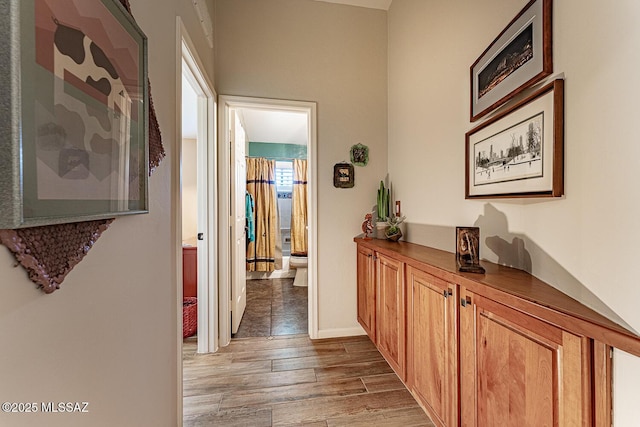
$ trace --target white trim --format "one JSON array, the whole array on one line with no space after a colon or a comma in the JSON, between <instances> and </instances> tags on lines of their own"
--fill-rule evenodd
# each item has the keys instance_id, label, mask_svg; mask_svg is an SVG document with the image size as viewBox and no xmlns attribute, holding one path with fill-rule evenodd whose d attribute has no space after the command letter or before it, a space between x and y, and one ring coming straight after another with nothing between
<instances>
[{"instance_id":1,"label":"white trim","mask_svg":"<svg viewBox=\"0 0 640 427\"><path fill-rule=\"evenodd\" d=\"M175 271L174 281L176 288L176 316L175 320L176 328L176 337L177 365L176 369L177 377L177 415L176 426L183 427L183 346L182 329L183 295L182 278L183 274L182 251L182 190L181 186L182 142L181 100L182 96L182 53L181 49L182 43L182 34L184 27L178 16L176 26L176 59L175 63L176 85L175 98L180 105L177 109L176 118L176 133L174 139L175 143L174 148L176 161L171 162L171 186L174 190L176 202L174 208L175 223L172 231Z\"/></svg>"},{"instance_id":2,"label":"white trim","mask_svg":"<svg viewBox=\"0 0 640 427\"><path fill-rule=\"evenodd\" d=\"M318 233L317 228L317 196L318 192L317 169L317 104L313 102L283 100L220 95L218 99L220 107L218 112L219 122L219 138L221 142L218 147L219 159L219 228L220 232L219 265L220 336L219 338L221 347L229 344L231 338L230 333L229 311L230 297L229 289L230 265L229 253L230 245L229 234L230 226L229 191L231 187L229 180L230 159L229 148L229 108L243 108L262 109L274 111L306 112L308 119L308 137L309 143L307 154L309 181L308 204L309 208L308 217L308 271L309 277L308 284L308 332L312 339L318 338L318 310L317 303L318 299L317 272L318 259L317 250Z\"/></svg>"},{"instance_id":3,"label":"white trim","mask_svg":"<svg viewBox=\"0 0 640 427\"><path fill-rule=\"evenodd\" d=\"M393 0L315 0L325 2L342 4L361 7L368 8L385 10L388 11L391 4Z\"/></svg>"},{"instance_id":4,"label":"white trim","mask_svg":"<svg viewBox=\"0 0 640 427\"><path fill-rule=\"evenodd\" d=\"M213 22L212 20L205 2L197 0L192 0L193 5L197 15L210 48L214 48Z\"/></svg>"},{"instance_id":5,"label":"white trim","mask_svg":"<svg viewBox=\"0 0 640 427\"><path fill-rule=\"evenodd\" d=\"M231 186L230 177L230 131L229 124L230 118L229 109L221 95L218 99L219 107L218 112L218 158L218 191L219 195L218 216L218 228L220 232L218 242L219 251L218 262L218 296L219 308L218 312L219 334L219 346L227 346L231 340L230 306L231 292L230 287L231 281L230 262L231 236L230 232L231 228L230 191Z\"/></svg>"},{"instance_id":6,"label":"white trim","mask_svg":"<svg viewBox=\"0 0 640 427\"><path fill-rule=\"evenodd\" d=\"M319 329L318 314L319 310L318 303L318 189L319 185L318 180L318 158L317 135L317 103L310 103L308 115L309 144L307 153L308 157L307 161L309 178L312 185L308 186L309 194L308 204L310 208L308 212L308 223L310 228L308 231L308 272L309 276L308 287L308 310L309 334L311 339L317 338Z\"/></svg>"},{"instance_id":7,"label":"white trim","mask_svg":"<svg viewBox=\"0 0 640 427\"><path fill-rule=\"evenodd\" d=\"M356 327L349 328L327 329L319 330L316 338L320 339L333 338L366 335L366 333L360 325Z\"/></svg>"},{"instance_id":8,"label":"white trim","mask_svg":"<svg viewBox=\"0 0 640 427\"><path fill-rule=\"evenodd\" d=\"M176 159L172 163L172 187L176 193L175 220L173 233L176 269L175 275L177 315L176 321L178 374L177 379L177 426L183 426L182 323L182 196L181 178L182 156L182 85L183 65L187 67L187 77L196 89L198 96L198 154L206 154L199 169L204 172L197 177L200 182L205 181L210 190L205 203L198 203L206 207L198 215L204 218L206 238L203 243L205 247L199 253L204 252L209 260L207 280L199 280L198 293L200 302L198 309L198 352L212 352L218 349L218 333L217 317L211 316L211 320L208 313L216 313L218 304L216 290L218 286L216 273L217 247L218 236L215 218L217 214L217 194L214 190L216 183L216 147L217 143L216 112L216 95L212 83L203 72L204 68L197 54L196 50L180 17L176 16L176 133L174 149Z\"/></svg>"},{"instance_id":9,"label":"white trim","mask_svg":"<svg viewBox=\"0 0 640 427\"><path fill-rule=\"evenodd\" d=\"M215 188L216 164L215 148L216 144L215 103L216 95L213 86L206 75L201 71L204 69L186 29L178 16L181 39L181 60L188 68L187 76L189 81L195 81L194 88L198 96L198 156L200 161L198 169L198 183L207 182L206 186L199 185L198 188L209 187L209 194L199 192L198 199L199 210L198 215L198 233L203 232L205 236L205 241L198 241L198 258L199 270L206 271L207 280L198 280L198 296L200 304L198 304L198 353L216 352L218 347L218 329L216 312L218 304L216 291L217 287L216 275L217 233L215 218L217 202L215 191L210 191ZM205 224L204 230L200 230L201 224Z\"/></svg>"}]
</instances>

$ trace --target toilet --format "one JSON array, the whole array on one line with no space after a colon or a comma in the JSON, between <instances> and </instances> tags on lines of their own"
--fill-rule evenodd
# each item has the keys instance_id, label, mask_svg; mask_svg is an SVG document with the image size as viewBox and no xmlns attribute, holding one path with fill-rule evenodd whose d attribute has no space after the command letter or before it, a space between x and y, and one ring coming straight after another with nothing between
<instances>
[{"instance_id":1,"label":"toilet","mask_svg":"<svg viewBox=\"0 0 640 427\"><path fill-rule=\"evenodd\" d=\"M296 270L293 286L308 287L307 258L306 254L292 254L289 260L289 264L290 268L295 268Z\"/></svg>"}]
</instances>

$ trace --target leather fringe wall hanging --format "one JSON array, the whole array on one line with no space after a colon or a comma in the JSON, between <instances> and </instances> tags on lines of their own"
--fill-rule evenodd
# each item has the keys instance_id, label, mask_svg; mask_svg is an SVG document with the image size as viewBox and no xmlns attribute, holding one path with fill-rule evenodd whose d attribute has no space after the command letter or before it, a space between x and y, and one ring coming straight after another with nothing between
<instances>
[{"instance_id":1,"label":"leather fringe wall hanging","mask_svg":"<svg viewBox=\"0 0 640 427\"><path fill-rule=\"evenodd\" d=\"M46 293L51 293L58 289L67 275L84 257L102 234L115 219L105 219L107 220L90 221L17 229L0 230L0 242L10 250L19 264L23 266L27 272L29 279L41 288ZM165 155L161 134L151 95L151 86L149 82L149 176L158 167ZM119 0L126 9L131 15L129 0Z\"/></svg>"}]
</instances>

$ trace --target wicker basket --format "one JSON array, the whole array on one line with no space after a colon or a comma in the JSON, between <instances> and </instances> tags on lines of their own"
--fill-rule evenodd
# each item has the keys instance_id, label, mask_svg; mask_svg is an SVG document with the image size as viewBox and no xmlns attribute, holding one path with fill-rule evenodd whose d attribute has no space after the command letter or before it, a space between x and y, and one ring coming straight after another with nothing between
<instances>
[{"instance_id":1,"label":"wicker basket","mask_svg":"<svg viewBox=\"0 0 640 427\"><path fill-rule=\"evenodd\" d=\"M195 334L197 330L197 297L185 297L183 300L183 338L189 337Z\"/></svg>"}]
</instances>

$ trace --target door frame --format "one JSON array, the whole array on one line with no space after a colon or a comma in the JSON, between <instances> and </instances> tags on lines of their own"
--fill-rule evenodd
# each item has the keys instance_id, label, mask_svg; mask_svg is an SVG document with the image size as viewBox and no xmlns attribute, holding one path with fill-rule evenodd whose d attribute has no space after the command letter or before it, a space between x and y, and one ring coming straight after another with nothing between
<instances>
[{"instance_id":1,"label":"door frame","mask_svg":"<svg viewBox=\"0 0 640 427\"><path fill-rule=\"evenodd\" d=\"M318 338L318 333L317 240L317 194L318 190L317 179L317 104L313 102L260 98L226 95L219 95L218 100L219 141L225 141L218 145L219 221L220 238L219 243L219 314L219 345L224 346L229 345L231 338L230 311L231 296L230 291L231 264L230 251L231 247L230 222L230 170L229 111L233 108L262 109L269 111L285 111L306 113L308 121L308 139L309 143L307 151L308 173L308 275L308 332L311 339Z\"/></svg>"},{"instance_id":2,"label":"door frame","mask_svg":"<svg viewBox=\"0 0 640 427\"><path fill-rule=\"evenodd\" d=\"M181 147L182 133L182 82L183 64L187 67L188 75L198 87L194 88L198 96L198 120L197 139L199 163L198 168L198 233L204 233L205 240L198 242L198 333L198 353L216 352L218 348L218 317L214 315L217 311L217 255L218 251L217 208L216 180L217 174L217 124L215 119L217 114L217 95L209 78L203 71L205 69L197 54L196 49L179 15L177 19L177 44L176 77L177 124L178 135L175 148L178 159L174 173L175 185L178 190L176 209L176 223L175 240L177 264L177 274L175 280L177 288L179 351L179 360L182 365L182 186L182 151ZM201 265L206 273L206 280L202 280ZM182 391L182 378L178 383Z\"/></svg>"}]
</instances>

